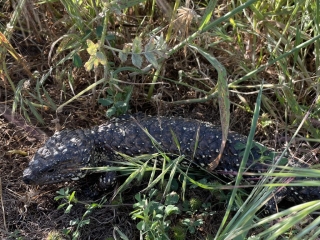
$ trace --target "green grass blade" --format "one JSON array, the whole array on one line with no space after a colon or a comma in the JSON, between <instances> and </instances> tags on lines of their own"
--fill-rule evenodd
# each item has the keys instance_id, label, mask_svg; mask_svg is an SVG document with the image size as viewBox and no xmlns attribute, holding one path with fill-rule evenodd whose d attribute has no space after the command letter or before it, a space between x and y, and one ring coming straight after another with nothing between
<instances>
[{"instance_id":1,"label":"green grass blade","mask_svg":"<svg viewBox=\"0 0 320 240\"><path fill-rule=\"evenodd\" d=\"M260 106L262 93L263 85L261 85L259 93L257 99L254 113L252 121L251 126L250 132L248 137L246 146L242 160L240 165L235 184L235 186L239 186L240 183L242 179L242 172L244 171L251 149L256 127L257 125L260 110ZM219 239L220 239L219 235L224 235L231 229L234 222L235 218L232 219L225 228L223 231L224 226L227 222L227 220L231 211L236 195L237 191L237 188L234 188L231 195L226 212L218 231L216 235L218 240Z\"/></svg>"},{"instance_id":2,"label":"green grass blade","mask_svg":"<svg viewBox=\"0 0 320 240\"><path fill-rule=\"evenodd\" d=\"M165 189L163 195L164 198L169 192L171 187L171 184L175 174L176 174L176 171L179 164L184 158L184 156L180 156L174 160L173 161L172 168L170 172L169 178Z\"/></svg>"},{"instance_id":3,"label":"green grass blade","mask_svg":"<svg viewBox=\"0 0 320 240\"><path fill-rule=\"evenodd\" d=\"M200 31L209 23L212 16L212 15L217 3L217 0L210 0L209 3L208 3L204 14L198 30L200 30Z\"/></svg>"}]
</instances>

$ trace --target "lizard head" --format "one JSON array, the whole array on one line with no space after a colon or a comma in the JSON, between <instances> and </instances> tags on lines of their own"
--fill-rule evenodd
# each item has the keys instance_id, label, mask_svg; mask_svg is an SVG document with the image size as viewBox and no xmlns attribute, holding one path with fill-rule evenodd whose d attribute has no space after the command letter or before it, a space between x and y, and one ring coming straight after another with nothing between
<instances>
[{"instance_id":1,"label":"lizard head","mask_svg":"<svg viewBox=\"0 0 320 240\"><path fill-rule=\"evenodd\" d=\"M86 175L87 171L80 168L90 167L94 138L88 136L90 134L90 130L83 130L79 129L77 130L66 130L56 133L46 141L45 145L38 150L33 158L30 162L28 168L23 171L23 180L26 184L35 185L39 185L55 183L73 180L78 180Z\"/></svg>"}]
</instances>

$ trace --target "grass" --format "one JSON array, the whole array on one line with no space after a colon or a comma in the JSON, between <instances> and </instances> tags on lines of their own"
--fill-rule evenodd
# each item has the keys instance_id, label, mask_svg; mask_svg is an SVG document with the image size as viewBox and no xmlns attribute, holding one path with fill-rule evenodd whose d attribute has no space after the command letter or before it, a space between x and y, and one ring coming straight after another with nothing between
<instances>
[{"instance_id":1,"label":"grass","mask_svg":"<svg viewBox=\"0 0 320 240\"><path fill-rule=\"evenodd\" d=\"M305 153L317 148L317 142L320 136L319 127L319 22L319 1L310 0L268 1L253 0L245 1L214 1L182 2L178 0L168 3L162 0L110 1L21 1L14 6L8 0L0 4L0 79L2 102L11 107L12 111L22 114L26 120L43 127L61 129L60 123L68 123L70 116L78 121L116 116L131 110L138 109L144 111L149 108L151 113L158 113L200 104L213 111L218 105L222 128L226 134L236 115L240 110L240 116L247 114L252 117L252 125L245 118L245 127L250 130L249 143L256 132L269 146L274 147L275 132L295 138L298 146L294 146L292 140L287 142L286 150L293 155L309 157ZM303 238L316 239L319 234L319 218L314 219L298 230L296 224L314 211L319 211L319 201L296 206L264 218L259 215L260 209L270 196L276 186L283 186L281 178L287 176L290 170L294 176L318 177L317 169L285 169L279 174L273 173L273 168L253 189L243 203L241 174L231 186L226 183L210 185L207 178L203 183L198 179L188 178L190 173L180 168L178 164L183 158L179 157L162 166L162 174L157 174L154 166L145 159L134 159L118 171L126 168L127 179L117 191L120 195L134 179L141 180L147 171L151 177L144 192L148 193L160 184L164 198L170 194L177 175L184 176L181 186L182 200L188 201L191 186L209 190L232 189L220 226L210 233L201 230L200 225L194 228L196 236L211 239L275 239L279 237L294 239ZM185 232L187 218L193 223L199 213L188 215L185 211L180 217L181 222L170 223L174 233L166 229L166 235L179 236L176 232ZM306 186L317 183L303 181L295 184ZM250 148L249 144L242 162L244 166ZM268 176L277 176L273 182L267 183ZM152 199L151 194L150 201L163 206L161 201ZM165 225L169 220L165 219L160 223ZM47 124L54 119L55 125ZM99 103L106 108L98 108ZM155 222L160 225L158 217ZM147 208L148 204L139 209Z\"/></svg>"}]
</instances>

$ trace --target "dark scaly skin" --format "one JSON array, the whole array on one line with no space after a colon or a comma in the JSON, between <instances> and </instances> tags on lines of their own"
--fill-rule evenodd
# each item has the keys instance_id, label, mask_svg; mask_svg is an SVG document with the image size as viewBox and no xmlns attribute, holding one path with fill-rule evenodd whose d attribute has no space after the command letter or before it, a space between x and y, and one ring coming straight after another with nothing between
<instances>
[{"instance_id":1,"label":"dark scaly skin","mask_svg":"<svg viewBox=\"0 0 320 240\"><path fill-rule=\"evenodd\" d=\"M117 152L132 156L157 153L157 149L150 139L151 135L161 146L160 150L171 155L185 155L187 159L198 165L205 167L218 156L221 143L221 129L209 123L199 121L173 117L144 117L136 115L134 118L126 115L119 119L115 119L105 124L89 129L66 130L56 133L47 140L44 147L39 149L23 174L23 179L26 184L39 185L76 180L83 177L87 174L87 170L80 170L84 167L111 166L114 161L125 160ZM247 137L231 131L228 136L228 140L221 160L214 172L225 174L238 172L240 163L247 139ZM271 151L254 141L247 164L247 172L266 172L273 161ZM280 193L289 200L298 203L320 199L320 187L289 187ZM116 173L108 172L100 178L102 187L109 185ZM174 140L175 136L179 141L179 148ZM197 141L197 150L194 149ZM308 167L300 164L297 166ZM149 136L144 129L150 134Z\"/></svg>"}]
</instances>

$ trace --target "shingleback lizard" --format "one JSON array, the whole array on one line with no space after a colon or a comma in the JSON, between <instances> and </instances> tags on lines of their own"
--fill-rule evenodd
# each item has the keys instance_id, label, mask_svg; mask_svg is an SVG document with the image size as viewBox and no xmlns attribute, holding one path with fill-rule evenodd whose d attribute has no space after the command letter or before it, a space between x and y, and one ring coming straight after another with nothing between
<instances>
[{"instance_id":1,"label":"shingleback lizard","mask_svg":"<svg viewBox=\"0 0 320 240\"><path fill-rule=\"evenodd\" d=\"M85 176L89 172L80 168L86 167L111 166L114 161L124 160L119 153L131 156L138 156L144 154L150 154L159 152L150 136L159 143L162 151L171 155L184 155L186 159L197 165L205 167L218 156L221 142L221 130L210 123L176 117L144 117L139 115L132 117L126 115L120 118L111 120L105 124L88 129L65 130L56 133L46 141L45 145L39 149L23 174L23 180L26 184L39 185L76 180ZM247 137L234 132L229 132L225 150L218 166L214 171L226 175L238 172ZM266 172L270 164L273 164L273 159L266 157L271 155L271 150L263 150L258 143L254 142L247 164L246 171L255 173ZM287 187L285 197L294 202L298 203L320 199L320 187ZM99 185L103 188L109 185L114 179L116 173L110 172L101 173ZM308 167L308 164L294 163L289 162L288 166Z\"/></svg>"}]
</instances>

